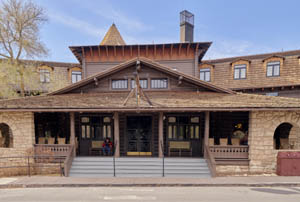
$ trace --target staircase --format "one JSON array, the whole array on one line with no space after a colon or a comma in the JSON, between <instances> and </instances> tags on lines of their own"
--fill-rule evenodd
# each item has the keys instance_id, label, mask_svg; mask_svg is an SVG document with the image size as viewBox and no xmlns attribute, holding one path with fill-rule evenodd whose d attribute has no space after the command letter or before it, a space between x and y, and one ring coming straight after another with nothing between
<instances>
[{"instance_id":1,"label":"staircase","mask_svg":"<svg viewBox=\"0 0 300 202\"><path fill-rule=\"evenodd\" d=\"M116 177L162 177L163 173L163 158L153 158L149 157L145 158L141 157L123 157L115 159L115 169ZM70 172L70 177L114 177L113 157L76 157L73 162ZM206 163L205 159L195 158L165 158L165 177L193 177L206 178L211 177L210 172Z\"/></svg>"}]
</instances>

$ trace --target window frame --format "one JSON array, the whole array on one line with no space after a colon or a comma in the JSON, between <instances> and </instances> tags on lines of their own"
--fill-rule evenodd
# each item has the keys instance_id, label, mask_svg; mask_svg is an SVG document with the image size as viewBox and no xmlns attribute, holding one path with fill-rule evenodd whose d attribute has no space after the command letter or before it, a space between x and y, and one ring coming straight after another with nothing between
<instances>
[{"instance_id":1,"label":"window frame","mask_svg":"<svg viewBox=\"0 0 300 202\"><path fill-rule=\"evenodd\" d=\"M266 77L280 77L280 73L281 61L279 60L277 61L272 61L266 62ZM275 69L274 71L276 65L279 65L278 75L274 75ZM272 69L271 75L268 75L268 68L271 67ZM276 64L269 64L271 63L278 63Z\"/></svg>"},{"instance_id":2,"label":"window frame","mask_svg":"<svg viewBox=\"0 0 300 202\"><path fill-rule=\"evenodd\" d=\"M151 78L150 81L150 89L158 90L157 89L159 90L160 89L169 89L169 82L168 78ZM155 80L159 81L160 79L160 81L165 80L166 82L166 87L155 87L152 85L152 81L154 81Z\"/></svg>"},{"instance_id":3,"label":"window frame","mask_svg":"<svg viewBox=\"0 0 300 202\"><path fill-rule=\"evenodd\" d=\"M51 82L50 75L50 71L49 69L41 68L39 70L40 82L43 83L49 83Z\"/></svg>"},{"instance_id":4,"label":"window frame","mask_svg":"<svg viewBox=\"0 0 300 202\"><path fill-rule=\"evenodd\" d=\"M144 79L140 79L139 78L140 82L141 85L141 81L145 81L146 82L146 86L147 87L143 88L142 84L141 87L143 89L148 89L149 84L148 83L148 79L146 78L142 78ZM135 86L133 86L133 81L135 85L135 80L133 77L130 81L130 86L132 90L133 88L134 90Z\"/></svg>"},{"instance_id":5,"label":"window frame","mask_svg":"<svg viewBox=\"0 0 300 202\"><path fill-rule=\"evenodd\" d=\"M235 66L234 64L234 68L233 71L234 69L233 76L234 80L240 80L247 79L247 64L236 64ZM240 70L245 69L245 77L242 77L242 71ZM238 77L236 77L236 69L238 72Z\"/></svg>"},{"instance_id":6,"label":"window frame","mask_svg":"<svg viewBox=\"0 0 300 202\"><path fill-rule=\"evenodd\" d=\"M202 82L203 81L210 82L211 80L211 68L202 68L203 69L200 69L199 74L199 78ZM206 73L209 73L209 80L206 80ZM201 76L201 73L205 74L204 75L204 79L202 81Z\"/></svg>"},{"instance_id":7,"label":"window frame","mask_svg":"<svg viewBox=\"0 0 300 202\"><path fill-rule=\"evenodd\" d=\"M112 90L128 90L129 85L128 84L128 79L111 79L111 85L110 86ZM126 81L125 85L126 83L126 87L122 88L118 88L114 87L114 82L116 82L117 81Z\"/></svg>"},{"instance_id":8,"label":"window frame","mask_svg":"<svg viewBox=\"0 0 300 202\"><path fill-rule=\"evenodd\" d=\"M72 70L71 73L71 83L73 83L71 84L76 83L82 80L82 72L77 70ZM73 75L77 76L76 77L76 81L74 83L73 81ZM80 75L80 80L78 80L78 76ZM75 74L73 73L78 73L76 74ZM81 74L77 74L79 73Z\"/></svg>"}]
</instances>

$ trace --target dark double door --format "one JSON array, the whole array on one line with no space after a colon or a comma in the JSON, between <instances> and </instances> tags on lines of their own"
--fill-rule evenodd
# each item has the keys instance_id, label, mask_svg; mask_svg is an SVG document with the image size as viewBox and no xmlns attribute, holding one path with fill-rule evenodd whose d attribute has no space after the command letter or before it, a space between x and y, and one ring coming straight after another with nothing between
<instances>
[{"instance_id":1,"label":"dark double door","mask_svg":"<svg viewBox=\"0 0 300 202\"><path fill-rule=\"evenodd\" d=\"M147 156L152 155L151 150L152 127L152 117L150 116L128 116L127 119L127 155L140 156Z\"/></svg>"}]
</instances>

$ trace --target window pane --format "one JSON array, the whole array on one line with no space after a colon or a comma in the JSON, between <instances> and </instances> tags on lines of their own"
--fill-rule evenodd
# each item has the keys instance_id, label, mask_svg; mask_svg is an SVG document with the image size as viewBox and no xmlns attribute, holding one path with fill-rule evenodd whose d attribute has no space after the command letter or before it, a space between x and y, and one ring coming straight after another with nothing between
<instances>
[{"instance_id":1,"label":"window pane","mask_svg":"<svg viewBox=\"0 0 300 202\"><path fill-rule=\"evenodd\" d=\"M148 88L148 80L146 79L140 79L140 84L141 88L146 89ZM131 82L131 88L135 88L136 85L134 84L136 83L134 79L132 79Z\"/></svg>"},{"instance_id":2,"label":"window pane","mask_svg":"<svg viewBox=\"0 0 300 202\"><path fill-rule=\"evenodd\" d=\"M179 140L183 140L184 136L184 131L185 133L184 126L180 126L179 133L179 137L178 138Z\"/></svg>"},{"instance_id":3,"label":"window pane","mask_svg":"<svg viewBox=\"0 0 300 202\"><path fill-rule=\"evenodd\" d=\"M84 124L81 128L81 133L82 131L81 136L83 138L85 138L85 128Z\"/></svg>"},{"instance_id":4,"label":"window pane","mask_svg":"<svg viewBox=\"0 0 300 202\"><path fill-rule=\"evenodd\" d=\"M205 81L210 81L210 71L206 72L205 73Z\"/></svg>"},{"instance_id":5,"label":"window pane","mask_svg":"<svg viewBox=\"0 0 300 202\"><path fill-rule=\"evenodd\" d=\"M199 126L195 126L195 139L199 139L199 135L200 137L199 132Z\"/></svg>"},{"instance_id":6,"label":"window pane","mask_svg":"<svg viewBox=\"0 0 300 202\"><path fill-rule=\"evenodd\" d=\"M111 138L111 126L109 124L107 127L107 137Z\"/></svg>"},{"instance_id":7,"label":"window pane","mask_svg":"<svg viewBox=\"0 0 300 202\"><path fill-rule=\"evenodd\" d=\"M190 138L193 139L194 139L194 126L190 126Z\"/></svg>"},{"instance_id":8,"label":"window pane","mask_svg":"<svg viewBox=\"0 0 300 202\"><path fill-rule=\"evenodd\" d=\"M82 123L88 123L89 121L89 117L82 117L81 120Z\"/></svg>"},{"instance_id":9,"label":"window pane","mask_svg":"<svg viewBox=\"0 0 300 202\"><path fill-rule=\"evenodd\" d=\"M175 123L176 121L176 117L169 117L168 120L169 123Z\"/></svg>"},{"instance_id":10,"label":"window pane","mask_svg":"<svg viewBox=\"0 0 300 202\"><path fill-rule=\"evenodd\" d=\"M192 117L191 119L191 123L199 123L199 117Z\"/></svg>"},{"instance_id":11,"label":"window pane","mask_svg":"<svg viewBox=\"0 0 300 202\"><path fill-rule=\"evenodd\" d=\"M176 139L177 139L177 126L173 126L173 138Z\"/></svg>"},{"instance_id":12,"label":"window pane","mask_svg":"<svg viewBox=\"0 0 300 202\"><path fill-rule=\"evenodd\" d=\"M103 122L106 123L110 123L111 119L110 121L110 117L104 117Z\"/></svg>"},{"instance_id":13,"label":"window pane","mask_svg":"<svg viewBox=\"0 0 300 202\"><path fill-rule=\"evenodd\" d=\"M168 126L168 138L171 139L173 138L172 130L172 126Z\"/></svg>"},{"instance_id":14,"label":"window pane","mask_svg":"<svg viewBox=\"0 0 300 202\"><path fill-rule=\"evenodd\" d=\"M90 138L90 126L88 124L86 127L86 138Z\"/></svg>"},{"instance_id":15,"label":"window pane","mask_svg":"<svg viewBox=\"0 0 300 202\"><path fill-rule=\"evenodd\" d=\"M151 88L156 89L160 89L167 88L168 86L168 84L167 79L151 79Z\"/></svg>"},{"instance_id":16,"label":"window pane","mask_svg":"<svg viewBox=\"0 0 300 202\"><path fill-rule=\"evenodd\" d=\"M239 79L239 69L234 69L234 77L235 79Z\"/></svg>"},{"instance_id":17,"label":"window pane","mask_svg":"<svg viewBox=\"0 0 300 202\"><path fill-rule=\"evenodd\" d=\"M122 80L112 80L112 89L127 89L128 87L128 80L124 79L120 79Z\"/></svg>"},{"instance_id":18,"label":"window pane","mask_svg":"<svg viewBox=\"0 0 300 202\"><path fill-rule=\"evenodd\" d=\"M246 78L246 68L242 68L241 70L240 68L241 74L241 78Z\"/></svg>"},{"instance_id":19,"label":"window pane","mask_svg":"<svg viewBox=\"0 0 300 202\"><path fill-rule=\"evenodd\" d=\"M272 68L273 70L272 66L267 66L267 76L272 76Z\"/></svg>"},{"instance_id":20,"label":"window pane","mask_svg":"<svg viewBox=\"0 0 300 202\"><path fill-rule=\"evenodd\" d=\"M279 65L275 65L274 68L274 75L272 76L279 76L280 75L279 71L280 73L280 66Z\"/></svg>"},{"instance_id":21,"label":"window pane","mask_svg":"<svg viewBox=\"0 0 300 202\"><path fill-rule=\"evenodd\" d=\"M76 75L72 75L72 83L76 83L77 81Z\"/></svg>"},{"instance_id":22,"label":"window pane","mask_svg":"<svg viewBox=\"0 0 300 202\"><path fill-rule=\"evenodd\" d=\"M204 82L205 76L205 72L200 72L200 80L203 80Z\"/></svg>"},{"instance_id":23,"label":"window pane","mask_svg":"<svg viewBox=\"0 0 300 202\"><path fill-rule=\"evenodd\" d=\"M107 136L106 126L103 126L103 137L104 139L109 136Z\"/></svg>"}]
</instances>

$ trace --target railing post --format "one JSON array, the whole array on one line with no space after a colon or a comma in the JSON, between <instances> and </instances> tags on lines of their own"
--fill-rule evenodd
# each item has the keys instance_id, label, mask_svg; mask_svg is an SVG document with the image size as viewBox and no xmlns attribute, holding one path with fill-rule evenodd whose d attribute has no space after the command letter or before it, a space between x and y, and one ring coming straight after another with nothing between
<instances>
[{"instance_id":1,"label":"railing post","mask_svg":"<svg viewBox=\"0 0 300 202\"><path fill-rule=\"evenodd\" d=\"M62 161L60 157L60 170L61 178L63 176L62 167Z\"/></svg>"}]
</instances>

